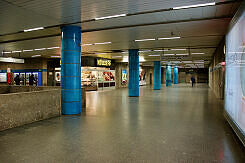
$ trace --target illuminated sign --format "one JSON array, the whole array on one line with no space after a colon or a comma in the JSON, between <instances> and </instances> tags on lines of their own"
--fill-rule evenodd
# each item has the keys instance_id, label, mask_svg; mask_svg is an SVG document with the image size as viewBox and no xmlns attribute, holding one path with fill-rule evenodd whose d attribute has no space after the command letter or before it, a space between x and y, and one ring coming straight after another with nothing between
<instances>
[{"instance_id":1,"label":"illuminated sign","mask_svg":"<svg viewBox=\"0 0 245 163\"><path fill-rule=\"evenodd\" d=\"M97 66L107 66L107 67L111 66L111 60L107 59L97 59Z\"/></svg>"}]
</instances>

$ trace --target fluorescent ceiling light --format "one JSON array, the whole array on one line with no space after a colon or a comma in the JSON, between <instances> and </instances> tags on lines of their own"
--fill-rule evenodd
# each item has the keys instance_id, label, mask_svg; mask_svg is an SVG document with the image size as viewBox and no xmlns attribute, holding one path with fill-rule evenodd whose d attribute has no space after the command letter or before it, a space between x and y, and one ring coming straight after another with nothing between
<instances>
[{"instance_id":1,"label":"fluorescent ceiling light","mask_svg":"<svg viewBox=\"0 0 245 163\"><path fill-rule=\"evenodd\" d=\"M184 54L175 54L178 56L185 56L190 54L186 53Z\"/></svg>"},{"instance_id":2,"label":"fluorescent ceiling light","mask_svg":"<svg viewBox=\"0 0 245 163\"><path fill-rule=\"evenodd\" d=\"M12 53L19 53L23 51L21 51L12 51Z\"/></svg>"},{"instance_id":3,"label":"fluorescent ceiling light","mask_svg":"<svg viewBox=\"0 0 245 163\"><path fill-rule=\"evenodd\" d=\"M126 14L118 14L120 15L115 15L103 17L95 18L95 20L100 20L113 18L122 17L126 16Z\"/></svg>"},{"instance_id":4,"label":"fluorescent ceiling light","mask_svg":"<svg viewBox=\"0 0 245 163\"><path fill-rule=\"evenodd\" d=\"M164 54L164 56L174 56L176 54Z\"/></svg>"},{"instance_id":5,"label":"fluorescent ceiling light","mask_svg":"<svg viewBox=\"0 0 245 163\"><path fill-rule=\"evenodd\" d=\"M144 57L143 56L139 56L139 62L141 62L145 61ZM123 61L121 62L128 62L128 57L123 57Z\"/></svg>"},{"instance_id":6,"label":"fluorescent ceiling light","mask_svg":"<svg viewBox=\"0 0 245 163\"><path fill-rule=\"evenodd\" d=\"M199 7L209 6L212 6L216 4L217 3L213 2L211 3L206 3L202 4L190 5L184 6L176 7L172 8L175 10L182 9L190 8Z\"/></svg>"},{"instance_id":7,"label":"fluorescent ceiling light","mask_svg":"<svg viewBox=\"0 0 245 163\"><path fill-rule=\"evenodd\" d=\"M166 50L164 50L152 50L156 52L162 52Z\"/></svg>"},{"instance_id":8,"label":"fluorescent ceiling light","mask_svg":"<svg viewBox=\"0 0 245 163\"><path fill-rule=\"evenodd\" d=\"M163 40L176 39L180 39L182 37L169 37L167 38L158 38L158 40Z\"/></svg>"},{"instance_id":9,"label":"fluorescent ceiling light","mask_svg":"<svg viewBox=\"0 0 245 163\"><path fill-rule=\"evenodd\" d=\"M129 53L127 52L121 52L125 54L125 53Z\"/></svg>"},{"instance_id":10,"label":"fluorescent ceiling light","mask_svg":"<svg viewBox=\"0 0 245 163\"><path fill-rule=\"evenodd\" d=\"M45 28L43 27L38 27L36 28L28 29L24 30L24 32L28 32L32 31L41 30Z\"/></svg>"},{"instance_id":11,"label":"fluorescent ceiling light","mask_svg":"<svg viewBox=\"0 0 245 163\"><path fill-rule=\"evenodd\" d=\"M34 50L32 49L28 50L23 50L23 52L29 52Z\"/></svg>"},{"instance_id":12,"label":"fluorescent ceiling light","mask_svg":"<svg viewBox=\"0 0 245 163\"><path fill-rule=\"evenodd\" d=\"M184 63L192 63L192 61L181 61Z\"/></svg>"},{"instance_id":13,"label":"fluorescent ceiling light","mask_svg":"<svg viewBox=\"0 0 245 163\"><path fill-rule=\"evenodd\" d=\"M157 56L161 56L159 55L147 55L149 56L156 57Z\"/></svg>"},{"instance_id":14,"label":"fluorescent ceiling light","mask_svg":"<svg viewBox=\"0 0 245 163\"><path fill-rule=\"evenodd\" d=\"M51 56L51 58L60 58L62 56Z\"/></svg>"},{"instance_id":15,"label":"fluorescent ceiling light","mask_svg":"<svg viewBox=\"0 0 245 163\"><path fill-rule=\"evenodd\" d=\"M4 51L1 53L6 54L10 54L12 52Z\"/></svg>"},{"instance_id":16,"label":"fluorescent ceiling light","mask_svg":"<svg viewBox=\"0 0 245 163\"><path fill-rule=\"evenodd\" d=\"M45 48L41 48L39 49L35 49L33 50L39 51L47 49Z\"/></svg>"},{"instance_id":17,"label":"fluorescent ceiling light","mask_svg":"<svg viewBox=\"0 0 245 163\"><path fill-rule=\"evenodd\" d=\"M0 57L0 62L4 62L13 63L24 63L24 59L20 59L9 57Z\"/></svg>"},{"instance_id":18,"label":"fluorescent ceiling light","mask_svg":"<svg viewBox=\"0 0 245 163\"><path fill-rule=\"evenodd\" d=\"M94 44L92 44L82 44L82 46L90 46Z\"/></svg>"},{"instance_id":19,"label":"fluorescent ceiling light","mask_svg":"<svg viewBox=\"0 0 245 163\"><path fill-rule=\"evenodd\" d=\"M121 58L123 56L112 56L112 58Z\"/></svg>"},{"instance_id":20,"label":"fluorescent ceiling light","mask_svg":"<svg viewBox=\"0 0 245 163\"><path fill-rule=\"evenodd\" d=\"M95 43L93 44L97 45L110 44L112 43L110 42L105 42L101 43Z\"/></svg>"},{"instance_id":21,"label":"fluorescent ceiling light","mask_svg":"<svg viewBox=\"0 0 245 163\"><path fill-rule=\"evenodd\" d=\"M135 42L139 42L148 41L155 41L157 39L142 39L140 40L135 40Z\"/></svg>"},{"instance_id":22,"label":"fluorescent ceiling light","mask_svg":"<svg viewBox=\"0 0 245 163\"><path fill-rule=\"evenodd\" d=\"M143 51L138 51L141 52L148 52L152 50L141 50Z\"/></svg>"},{"instance_id":23,"label":"fluorescent ceiling light","mask_svg":"<svg viewBox=\"0 0 245 163\"><path fill-rule=\"evenodd\" d=\"M106 53L94 53L98 55L101 54L108 54Z\"/></svg>"},{"instance_id":24,"label":"fluorescent ceiling light","mask_svg":"<svg viewBox=\"0 0 245 163\"><path fill-rule=\"evenodd\" d=\"M196 64L204 64L204 62L193 62Z\"/></svg>"},{"instance_id":25,"label":"fluorescent ceiling light","mask_svg":"<svg viewBox=\"0 0 245 163\"><path fill-rule=\"evenodd\" d=\"M186 50L188 49L170 49L172 50L179 51Z\"/></svg>"},{"instance_id":26,"label":"fluorescent ceiling light","mask_svg":"<svg viewBox=\"0 0 245 163\"><path fill-rule=\"evenodd\" d=\"M245 52L227 52L229 53L233 53L234 55L234 53L241 54L245 53Z\"/></svg>"},{"instance_id":27,"label":"fluorescent ceiling light","mask_svg":"<svg viewBox=\"0 0 245 163\"><path fill-rule=\"evenodd\" d=\"M49 47L51 48L46 48L50 50L51 49L57 49L61 47Z\"/></svg>"},{"instance_id":28,"label":"fluorescent ceiling light","mask_svg":"<svg viewBox=\"0 0 245 163\"><path fill-rule=\"evenodd\" d=\"M181 63L181 61L171 61L174 63Z\"/></svg>"},{"instance_id":29,"label":"fluorescent ceiling light","mask_svg":"<svg viewBox=\"0 0 245 163\"><path fill-rule=\"evenodd\" d=\"M190 53L194 55L204 54L206 53Z\"/></svg>"},{"instance_id":30,"label":"fluorescent ceiling light","mask_svg":"<svg viewBox=\"0 0 245 163\"><path fill-rule=\"evenodd\" d=\"M40 57L42 55L34 55L31 57Z\"/></svg>"}]
</instances>

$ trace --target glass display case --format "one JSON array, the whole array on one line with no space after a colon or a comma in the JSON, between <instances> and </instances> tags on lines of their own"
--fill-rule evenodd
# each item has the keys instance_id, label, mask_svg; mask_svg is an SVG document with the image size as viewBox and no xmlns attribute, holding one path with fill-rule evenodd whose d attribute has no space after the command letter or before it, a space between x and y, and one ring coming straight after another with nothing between
<instances>
[{"instance_id":1,"label":"glass display case","mask_svg":"<svg viewBox=\"0 0 245 163\"><path fill-rule=\"evenodd\" d=\"M96 90L98 89L97 84L97 80L98 76L96 71L92 69L82 69L81 72L81 86L85 87L86 90Z\"/></svg>"},{"instance_id":2,"label":"glass display case","mask_svg":"<svg viewBox=\"0 0 245 163\"><path fill-rule=\"evenodd\" d=\"M107 68L97 68L93 67L83 68L82 66L81 71L81 85L87 89L85 90L98 90L98 88L110 87L114 87L115 85L115 70L110 70Z\"/></svg>"}]
</instances>

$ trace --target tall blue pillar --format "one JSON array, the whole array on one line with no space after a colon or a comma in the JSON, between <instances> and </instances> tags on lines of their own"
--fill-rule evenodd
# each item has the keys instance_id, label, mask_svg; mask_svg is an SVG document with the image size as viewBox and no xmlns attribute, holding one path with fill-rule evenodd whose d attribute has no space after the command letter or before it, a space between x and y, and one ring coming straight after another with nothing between
<instances>
[{"instance_id":1,"label":"tall blue pillar","mask_svg":"<svg viewBox=\"0 0 245 163\"><path fill-rule=\"evenodd\" d=\"M172 67L169 65L167 65L166 70L166 86L171 86L172 80Z\"/></svg>"},{"instance_id":2,"label":"tall blue pillar","mask_svg":"<svg viewBox=\"0 0 245 163\"><path fill-rule=\"evenodd\" d=\"M128 89L128 93L130 97L138 97L139 95L139 53L137 49L133 49L129 50L129 78Z\"/></svg>"},{"instance_id":3,"label":"tall blue pillar","mask_svg":"<svg viewBox=\"0 0 245 163\"><path fill-rule=\"evenodd\" d=\"M174 84L178 84L178 66L175 66L174 69Z\"/></svg>"},{"instance_id":4,"label":"tall blue pillar","mask_svg":"<svg viewBox=\"0 0 245 163\"><path fill-rule=\"evenodd\" d=\"M154 61L154 74L153 89L156 90L160 90L161 88L161 62L159 61Z\"/></svg>"},{"instance_id":5,"label":"tall blue pillar","mask_svg":"<svg viewBox=\"0 0 245 163\"><path fill-rule=\"evenodd\" d=\"M67 115L71 115L80 114L81 112L81 45L80 47L81 41L81 27L77 26L65 26L61 28L61 83L61 110L62 114Z\"/></svg>"}]
</instances>

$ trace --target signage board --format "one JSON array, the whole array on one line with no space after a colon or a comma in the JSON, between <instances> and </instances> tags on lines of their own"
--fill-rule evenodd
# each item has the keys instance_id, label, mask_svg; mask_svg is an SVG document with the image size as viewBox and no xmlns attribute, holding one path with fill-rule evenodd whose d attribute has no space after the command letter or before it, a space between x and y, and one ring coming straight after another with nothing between
<instances>
[{"instance_id":1,"label":"signage board","mask_svg":"<svg viewBox=\"0 0 245 163\"><path fill-rule=\"evenodd\" d=\"M5 73L0 73L0 82L7 82L7 74Z\"/></svg>"},{"instance_id":2,"label":"signage board","mask_svg":"<svg viewBox=\"0 0 245 163\"><path fill-rule=\"evenodd\" d=\"M97 60L96 64L97 62L97 66L99 66L110 67L111 65L111 60L109 59L104 59L101 58L97 59Z\"/></svg>"}]
</instances>

